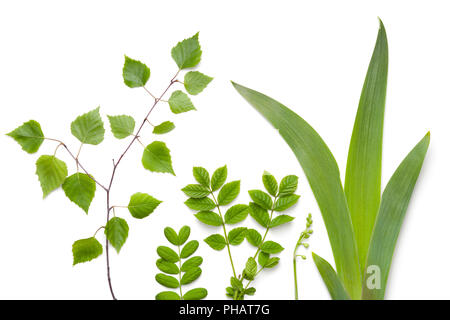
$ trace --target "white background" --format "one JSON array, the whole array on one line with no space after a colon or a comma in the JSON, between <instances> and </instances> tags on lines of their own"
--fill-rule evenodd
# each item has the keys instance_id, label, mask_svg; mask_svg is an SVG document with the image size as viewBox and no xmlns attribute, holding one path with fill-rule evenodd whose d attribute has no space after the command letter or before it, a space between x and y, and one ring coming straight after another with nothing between
<instances>
[{"instance_id":1,"label":"white background","mask_svg":"<svg viewBox=\"0 0 450 320\"><path fill-rule=\"evenodd\" d=\"M281 255L281 263L275 270L262 273L255 283L258 299L293 299L292 250L308 212L313 213L315 234L311 240L311 249L332 262L331 250L319 210L301 169L290 149L265 120L236 93L230 84L232 80L268 94L296 111L319 132L334 154L343 176L350 137L361 89L378 30L377 15L383 19L388 35L390 60L384 136L383 187L403 158L427 131L431 130L431 145L402 229L393 260L386 299L448 299L449 242L449 125L450 23L446 1L228 1L221 3L214 1L11 1L0 4L0 80L1 132L6 133L29 119L39 120L46 136L64 140L74 152L80 144L70 133L70 123L79 115L100 105L107 131L105 140L100 146L84 146L80 161L103 183L109 179L113 157L117 158L128 142L112 137L105 114L131 114L139 121L146 113L152 100L142 89L130 89L123 84L121 73L125 54L145 62L153 72L147 86L155 95L160 93L176 70L169 51L177 42L199 31L203 54L199 70L215 79L205 91L192 99L198 111L172 116L166 104L159 104L151 119L156 123L169 119L175 122L177 129L161 138L171 149L176 176L152 173L143 169L140 163L142 146L135 144L119 167L112 195L112 205L126 205L130 195L138 191L149 193L165 202L146 220L133 220L125 208L116 213L129 221L130 235L120 254L111 253L113 286L119 299L152 299L162 288L155 280L156 246L166 244L162 229L168 225L177 229L186 224L192 227L192 239L202 240L215 229L201 225L183 203L186 198L179 189L192 182L191 167L199 164L211 170L228 163L229 180L242 179L242 191L238 201L245 203L250 200L245 190L262 187L261 174L267 169L279 178L288 174L299 175L301 200L291 213L297 217L292 224L273 231L270 238L283 244L286 249ZM45 142L38 154L27 155L10 137L1 136L0 179L0 298L109 299L104 255L92 262L72 267L71 245L77 239L89 237L105 220L105 196L99 188L88 216L58 190L43 201L34 163L39 154L53 154L56 143ZM208 288L210 299L222 299L231 274L225 250L217 253L202 243L199 252L204 258L203 275L194 284ZM298 262L301 299L329 299L328 294L308 252L308 260ZM242 266L253 250L245 243L233 252L238 265ZM76 170L73 162L61 148L56 155L68 163L70 172ZM154 140L148 127L141 138L146 144Z\"/></svg>"}]
</instances>

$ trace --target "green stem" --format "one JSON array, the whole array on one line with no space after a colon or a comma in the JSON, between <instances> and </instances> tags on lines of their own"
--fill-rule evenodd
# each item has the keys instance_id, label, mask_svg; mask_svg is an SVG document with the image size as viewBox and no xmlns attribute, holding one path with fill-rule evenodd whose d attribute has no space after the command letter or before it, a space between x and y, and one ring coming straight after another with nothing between
<instances>
[{"instance_id":1,"label":"green stem","mask_svg":"<svg viewBox=\"0 0 450 320\"><path fill-rule=\"evenodd\" d=\"M298 289L297 274L296 257L296 251L298 247L297 245L294 251L293 263L294 273L294 277L295 295L295 300L298 300Z\"/></svg>"},{"instance_id":2,"label":"green stem","mask_svg":"<svg viewBox=\"0 0 450 320\"><path fill-rule=\"evenodd\" d=\"M177 248L178 246L178 254L180 258L179 259L179 287L180 295L180 299L183 300L182 288L181 281L181 256L180 247L178 244Z\"/></svg>"},{"instance_id":3,"label":"green stem","mask_svg":"<svg viewBox=\"0 0 450 320\"><path fill-rule=\"evenodd\" d=\"M210 188L210 192L216 205L217 209L222 221L222 226L226 243L228 253L230 262L232 267L234 277L237 278L235 269L231 253L230 245L229 242L226 229L224 220L220 210L220 207L216 199L212 190Z\"/></svg>"}]
</instances>

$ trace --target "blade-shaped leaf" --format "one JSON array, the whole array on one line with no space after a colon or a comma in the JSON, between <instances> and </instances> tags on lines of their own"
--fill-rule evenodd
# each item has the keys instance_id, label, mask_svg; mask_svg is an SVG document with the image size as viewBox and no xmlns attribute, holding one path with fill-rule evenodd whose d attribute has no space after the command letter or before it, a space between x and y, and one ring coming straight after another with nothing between
<instances>
[{"instance_id":1,"label":"blade-shaped leaf","mask_svg":"<svg viewBox=\"0 0 450 320\"><path fill-rule=\"evenodd\" d=\"M59 187L64 181L68 174L67 167L65 163L54 156L46 155L41 155L36 162L36 173L38 176L43 193L44 198L51 192Z\"/></svg>"},{"instance_id":2,"label":"blade-shaped leaf","mask_svg":"<svg viewBox=\"0 0 450 320\"><path fill-rule=\"evenodd\" d=\"M82 143L86 144L97 145L104 140L104 135L105 131L103 123L99 111L99 106L97 108L78 117L71 123L71 133Z\"/></svg>"},{"instance_id":3,"label":"blade-shaped leaf","mask_svg":"<svg viewBox=\"0 0 450 320\"><path fill-rule=\"evenodd\" d=\"M383 128L388 67L388 46L384 26L380 20L380 27L375 47L366 76L353 129L347 161L347 165L345 181L345 193L353 224L357 244L361 270L363 270L371 235L380 203L381 189L381 171Z\"/></svg>"},{"instance_id":4,"label":"blade-shaped leaf","mask_svg":"<svg viewBox=\"0 0 450 320\"><path fill-rule=\"evenodd\" d=\"M312 257L327 288L333 300L349 300L349 297L341 281L334 270L332 266L325 260L316 254L312 253Z\"/></svg>"},{"instance_id":5,"label":"blade-shaped leaf","mask_svg":"<svg viewBox=\"0 0 450 320\"><path fill-rule=\"evenodd\" d=\"M87 214L91 203L95 195L96 188L96 184L87 174L81 173L76 173L66 178L62 186L62 188L69 199L83 209Z\"/></svg>"},{"instance_id":6,"label":"blade-shaped leaf","mask_svg":"<svg viewBox=\"0 0 450 320\"><path fill-rule=\"evenodd\" d=\"M37 152L44 140L44 136L40 125L37 121L31 120L24 123L19 127L7 134L8 136L12 137L15 141L21 145L22 149L28 153L33 153Z\"/></svg>"},{"instance_id":7,"label":"blade-shaped leaf","mask_svg":"<svg viewBox=\"0 0 450 320\"><path fill-rule=\"evenodd\" d=\"M363 284L363 299L383 299L393 254L397 240L408 205L422 166L430 141L430 136L428 132L423 139L419 142L405 158L394 173L388 183L383 193L380 206L372 236L368 253L366 268L370 266L377 266L381 273L381 288L368 289L367 281L370 274L365 273L365 278Z\"/></svg>"},{"instance_id":8,"label":"blade-shaped leaf","mask_svg":"<svg viewBox=\"0 0 450 320\"><path fill-rule=\"evenodd\" d=\"M325 223L332 248L338 273L351 297L355 299L361 297L361 275L356 245L351 220L344 193L337 164L327 145L311 126L295 113L275 100L258 92L234 83L233 84L236 90L277 129L295 154L304 171L319 206Z\"/></svg>"}]
</instances>

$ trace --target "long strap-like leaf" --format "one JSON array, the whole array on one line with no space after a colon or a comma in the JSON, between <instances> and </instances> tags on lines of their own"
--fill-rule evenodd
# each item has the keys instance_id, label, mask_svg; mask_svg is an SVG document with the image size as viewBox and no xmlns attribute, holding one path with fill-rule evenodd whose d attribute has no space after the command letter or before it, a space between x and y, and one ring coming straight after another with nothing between
<instances>
[{"instance_id":1,"label":"long strap-like leaf","mask_svg":"<svg viewBox=\"0 0 450 320\"><path fill-rule=\"evenodd\" d=\"M313 259L329 292L332 299L335 300L349 300L349 297L341 281L332 266L324 259L312 252Z\"/></svg>"},{"instance_id":2,"label":"long strap-like leaf","mask_svg":"<svg viewBox=\"0 0 450 320\"><path fill-rule=\"evenodd\" d=\"M341 181L338 167L334 158L324 141L310 125L295 113L278 102L263 94L237 84L233 83L236 90L276 128L295 154L304 171L321 211L327 230L333 253L338 274L352 299L359 299L361 295L361 273L351 220Z\"/></svg>"},{"instance_id":3,"label":"long strap-like leaf","mask_svg":"<svg viewBox=\"0 0 450 320\"><path fill-rule=\"evenodd\" d=\"M366 266L366 270L370 270L370 274L366 272L363 284L363 299L383 299L385 291L392 258L396 243L407 208L424 160L430 141L430 136L428 132L423 139L415 146L402 162L394 173L387 185L383 193L380 206L370 244ZM376 269L379 271L380 279L375 278L378 276Z\"/></svg>"},{"instance_id":4,"label":"long strap-like leaf","mask_svg":"<svg viewBox=\"0 0 450 320\"><path fill-rule=\"evenodd\" d=\"M347 162L345 185L345 192L355 234L361 266L363 272L370 240L380 203L381 189L381 172L383 128L388 66L388 46L384 27L380 19L380 27L375 47L365 80L354 125Z\"/></svg>"}]
</instances>

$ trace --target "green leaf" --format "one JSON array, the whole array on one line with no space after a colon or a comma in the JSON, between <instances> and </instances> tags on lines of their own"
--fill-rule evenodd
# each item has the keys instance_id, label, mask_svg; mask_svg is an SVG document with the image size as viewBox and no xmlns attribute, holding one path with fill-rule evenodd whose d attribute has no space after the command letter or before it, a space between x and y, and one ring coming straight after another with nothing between
<instances>
[{"instance_id":1,"label":"green leaf","mask_svg":"<svg viewBox=\"0 0 450 320\"><path fill-rule=\"evenodd\" d=\"M180 42L171 50L171 54L179 69L183 69L195 67L200 61L202 52L198 39L199 32L192 37L184 40Z\"/></svg>"},{"instance_id":2,"label":"green leaf","mask_svg":"<svg viewBox=\"0 0 450 320\"><path fill-rule=\"evenodd\" d=\"M194 198L203 198L209 195L210 193L209 189L206 187L200 184L190 184L185 187L181 190L189 197Z\"/></svg>"},{"instance_id":3,"label":"green leaf","mask_svg":"<svg viewBox=\"0 0 450 320\"><path fill-rule=\"evenodd\" d=\"M248 280L253 280L257 272L257 264L254 258L252 257L251 257L247 260L246 265L244 271L244 277Z\"/></svg>"},{"instance_id":4,"label":"green leaf","mask_svg":"<svg viewBox=\"0 0 450 320\"><path fill-rule=\"evenodd\" d=\"M213 249L219 251L223 249L226 245L226 243L225 239L222 235L218 234L214 234L203 240Z\"/></svg>"},{"instance_id":5,"label":"green leaf","mask_svg":"<svg viewBox=\"0 0 450 320\"><path fill-rule=\"evenodd\" d=\"M154 127L153 132L155 134L164 134L169 132L176 128L173 122L169 121L166 121Z\"/></svg>"},{"instance_id":6,"label":"green leaf","mask_svg":"<svg viewBox=\"0 0 450 320\"><path fill-rule=\"evenodd\" d=\"M246 219L248 215L248 210L249 212L248 206L243 204L238 204L229 208L225 214L224 219L226 224L235 224L240 222Z\"/></svg>"},{"instance_id":7,"label":"green leaf","mask_svg":"<svg viewBox=\"0 0 450 320\"><path fill-rule=\"evenodd\" d=\"M38 176L43 193L44 198L51 192L61 186L68 174L67 167L65 163L54 156L46 155L42 155L36 162L36 173Z\"/></svg>"},{"instance_id":8,"label":"green leaf","mask_svg":"<svg viewBox=\"0 0 450 320\"><path fill-rule=\"evenodd\" d=\"M241 281L235 277L231 277L230 282L230 283L232 287L233 288L237 290L242 290L244 289L242 281Z\"/></svg>"},{"instance_id":9,"label":"green leaf","mask_svg":"<svg viewBox=\"0 0 450 320\"><path fill-rule=\"evenodd\" d=\"M165 291L158 293L155 298L157 300L181 300L180 296L175 292L171 291Z\"/></svg>"},{"instance_id":10,"label":"green leaf","mask_svg":"<svg viewBox=\"0 0 450 320\"><path fill-rule=\"evenodd\" d=\"M316 254L312 253L313 259L330 294L331 298L334 300L349 300L349 297L341 281L334 270L332 266L325 260Z\"/></svg>"},{"instance_id":11,"label":"green leaf","mask_svg":"<svg viewBox=\"0 0 450 320\"><path fill-rule=\"evenodd\" d=\"M69 199L85 211L87 215L91 203L95 195L96 188L96 184L94 180L90 178L87 174L81 173L76 173L66 178L62 186L62 188Z\"/></svg>"},{"instance_id":12,"label":"green leaf","mask_svg":"<svg viewBox=\"0 0 450 320\"><path fill-rule=\"evenodd\" d=\"M265 187L265 188L272 196L276 196L278 191L278 184L274 176L269 173L270 172L265 171L262 177L263 183Z\"/></svg>"},{"instance_id":13,"label":"green leaf","mask_svg":"<svg viewBox=\"0 0 450 320\"><path fill-rule=\"evenodd\" d=\"M201 73L197 71L191 71L187 73L186 73L184 77L184 86L187 92L192 95L196 95L203 91L206 87L206 86L214 79Z\"/></svg>"},{"instance_id":14,"label":"green leaf","mask_svg":"<svg viewBox=\"0 0 450 320\"><path fill-rule=\"evenodd\" d=\"M125 61L123 69L123 76L124 82L127 86L131 88L142 87L146 84L150 76L150 69L146 65L139 61L130 58L125 55Z\"/></svg>"},{"instance_id":15,"label":"green leaf","mask_svg":"<svg viewBox=\"0 0 450 320\"><path fill-rule=\"evenodd\" d=\"M81 143L86 144L97 145L103 141L105 132L104 125L99 112L99 106L97 108L78 117L71 123L71 132Z\"/></svg>"},{"instance_id":16,"label":"green leaf","mask_svg":"<svg viewBox=\"0 0 450 320\"><path fill-rule=\"evenodd\" d=\"M202 271L200 268L196 267L194 268L192 268L185 272L181 279L181 283L182 285L186 285L193 282L194 281L199 278L202 272Z\"/></svg>"},{"instance_id":17,"label":"green leaf","mask_svg":"<svg viewBox=\"0 0 450 320\"><path fill-rule=\"evenodd\" d=\"M240 181L231 181L233 182L226 183L219 192L217 200L218 200L218 204L221 206L227 205L233 201L238 195L240 191Z\"/></svg>"},{"instance_id":18,"label":"green leaf","mask_svg":"<svg viewBox=\"0 0 450 320\"><path fill-rule=\"evenodd\" d=\"M179 244L179 245L183 245L186 242L190 235L190 227L188 226L183 226L180 230L178 234Z\"/></svg>"},{"instance_id":19,"label":"green leaf","mask_svg":"<svg viewBox=\"0 0 450 320\"><path fill-rule=\"evenodd\" d=\"M269 254L262 251L261 250L258 256L258 263L259 263L261 267L265 267L265 266L269 260L270 259L270 255Z\"/></svg>"},{"instance_id":20,"label":"green leaf","mask_svg":"<svg viewBox=\"0 0 450 320\"><path fill-rule=\"evenodd\" d=\"M170 227L166 227L164 230L164 234L166 238L171 244L175 245L179 245L179 240L178 235L175 231L175 230Z\"/></svg>"},{"instance_id":21,"label":"green leaf","mask_svg":"<svg viewBox=\"0 0 450 320\"><path fill-rule=\"evenodd\" d=\"M152 213L158 206L162 202L147 194L138 192L134 194L130 197L130 201L128 205L128 209L131 214L134 218L141 219L146 217Z\"/></svg>"},{"instance_id":22,"label":"green leaf","mask_svg":"<svg viewBox=\"0 0 450 320\"><path fill-rule=\"evenodd\" d=\"M172 163L171 159L170 152L165 143L160 141L154 141L145 148L142 158L142 163L145 169L149 170L153 172L170 173L175 175L174 171L172 167Z\"/></svg>"},{"instance_id":23,"label":"green leaf","mask_svg":"<svg viewBox=\"0 0 450 320\"><path fill-rule=\"evenodd\" d=\"M93 237L89 238L75 241L72 246L73 258L73 265L90 261L96 258L102 254L103 250L102 245L98 241L98 240Z\"/></svg>"},{"instance_id":24,"label":"green leaf","mask_svg":"<svg viewBox=\"0 0 450 320\"><path fill-rule=\"evenodd\" d=\"M256 204L254 203L250 203L249 206L249 212L250 214L260 225L264 227L268 227L270 220L269 214L268 214L267 210L262 208Z\"/></svg>"},{"instance_id":25,"label":"green leaf","mask_svg":"<svg viewBox=\"0 0 450 320\"><path fill-rule=\"evenodd\" d=\"M133 134L135 126L135 120L130 116L126 115L110 116L108 114L107 118L108 117L110 124L111 130L114 136L118 139L122 139L127 137Z\"/></svg>"},{"instance_id":26,"label":"green leaf","mask_svg":"<svg viewBox=\"0 0 450 320\"><path fill-rule=\"evenodd\" d=\"M262 245L260 250L266 253L273 254L278 253L284 250L284 248L279 244L273 241L265 241Z\"/></svg>"},{"instance_id":27,"label":"green leaf","mask_svg":"<svg viewBox=\"0 0 450 320\"><path fill-rule=\"evenodd\" d=\"M205 187L209 188L210 186L210 179L208 171L205 168L201 167L194 167L193 169L193 173L194 177L198 183Z\"/></svg>"},{"instance_id":28,"label":"green leaf","mask_svg":"<svg viewBox=\"0 0 450 320\"><path fill-rule=\"evenodd\" d=\"M190 290L183 295L183 300L199 300L204 299L207 295L208 293L206 289L202 288L196 288Z\"/></svg>"},{"instance_id":29,"label":"green leaf","mask_svg":"<svg viewBox=\"0 0 450 320\"><path fill-rule=\"evenodd\" d=\"M227 178L227 167L225 164L225 166L218 168L213 174L211 180L211 190L214 191L218 190L225 182Z\"/></svg>"},{"instance_id":30,"label":"green leaf","mask_svg":"<svg viewBox=\"0 0 450 320\"><path fill-rule=\"evenodd\" d=\"M7 134L7 135L11 137L18 143L19 143L23 150L30 154L37 152L44 140L44 136L40 125L37 121L31 120L24 123L20 126L14 130Z\"/></svg>"},{"instance_id":31,"label":"green leaf","mask_svg":"<svg viewBox=\"0 0 450 320\"><path fill-rule=\"evenodd\" d=\"M213 200L207 197L203 198L199 198L201 199L194 198L190 198L184 202L190 209L196 210L207 211L215 208L216 206Z\"/></svg>"},{"instance_id":32,"label":"green leaf","mask_svg":"<svg viewBox=\"0 0 450 320\"><path fill-rule=\"evenodd\" d=\"M298 177L294 175L288 175L281 180L280 185L279 192L278 196L281 197L291 195L296 191L298 184Z\"/></svg>"},{"instance_id":33,"label":"green leaf","mask_svg":"<svg viewBox=\"0 0 450 320\"><path fill-rule=\"evenodd\" d=\"M159 273L155 276L155 280L160 284L166 287L171 288L178 288L180 285L178 280L174 277Z\"/></svg>"},{"instance_id":34,"label":"green leaf","mask_svg":"<svg viewBox=\"0 0 450 320\"><path fill-rule=\"evenodd\" d=\"M387 283L392 258L399 233L417 180L430 142L430 135L428 132L423 139L417 144L401 163L390 179L383 193L369 248L366 268L369 266L375 265L380 268L381 276L381 285L380 289L370 289L363 285L363 299L383 299ZM365 272L365 278L363 284L367 284L367 277L371 275Z\"/></svg>"},{"instance_id":35,"label":"green leaf","mask_svg":"<svg viewBox=\"0 0 450 320\"><path fill-rule=\"evenodd\" d=\"M351 219L341 181L338 167L334 158L326 144L313 128L294 112L271 98L255 91L233 83L236 90L275 127L291 148L302 167L317 201L325 223L332 248L338 274L352 298L358 299L361 295L361 273L356 243L354 236ZM286 189L282 193L281 182L279 195L286 195ZM295 190L289 190L291 195Z\"/></svg>"},{"instance_id":36,"label":"green leaf","mask_svg":"<svg viewBox=\"0 0 450 320\"><path fill-rule=\"evenodd\" d=\"M195 215L197 219L206 224L212 226L221 226L223 222L222 223L222 218L217 214L211 211L201 211L196 214Z\"/></svg>"},{"instance_id":37,"label":"green leaf","mask_svg":"<svg viewBox=\"0 0 450 320\"><path fill-rule=\"evenodd\" d=\"M200 243L196 240L191 240L193 241L190 241L185 245L181 251L180 256L183 259L185 259L192 255L198 248L199 244Z\"/></svg>"},{"instance_id":38,"label":"green leaf","mask_svg":"<svg viewBox=\"0 0 450 320\"><path fill-rule=\"evenodd\" d=\"M179 274L180 272L179 268L178 267L175 263L167 261L168 260L163 259L159 259L156 261L156 265L159 270L165 273L170 274Z\"/></svg>"},{"instance_id":39,"label":"green leaf","mask_svg":"<svg viewBox=\"0 0 450 320\"><path fill-rule=\"evenodd\" d=\"M300 197L300 196L293 194L290 195L281 197L279 197L274 206L274 211L279 211L277 212L283 211L289 208L298 202L298 200Z\"/></svg>"},{"instance_id":40,"label":"green leaf","mask_svg":"<svg viewBox=\"0 0 450 320\"><path fill-rule=\"evenodd\" d=\"M260 233L257 230L253 229L247 229L246 236L247 241L252 245L258 248L262 241L262 237Z\"/></svg>"},{"instance_id":41,"label":"green leaf","mask_svg":"<svg viewBox=\"0 0 450 320\"><path fill-rule=\"evenodd\" d=\"M272 268L274 267L279 263L280 259L279 257L273 257L269 259L268 260L265 265L264 268Z\"/></svg>"},{"instance_id":42,"label":"green leaf","mask_svg":"<svg viewBox=\"0 0 450 320\"><path fill-rule=\"evenodd\" d=\"M272 220L270 224L270 228L273 228L278 226L289 222L295 219L295 218L288 215L279 215Z\"/></svg>"},{"instance_id":43,"label":"green leaf","mask_svg":"<svg viewBox=\"0 0 450 320\"><path fill-rule=\"evenodd\" d=\"M202 264L203 260L203 258L199 256L194 256L184 262L181 267L181 271L185 272L192 268L198 267Z\"/></svg>"},{"instance_id":44,"label":"green leaf","mask_svg":"<svg viewBox=\"0 0 450 320\"><path fill-rule=\"evenodd\" d=\"M265 209L270 210L272 207L273 203L271 198L270 195L262 191L258 190L249 190L248 192L252 200L258 205L262 208Z\"/></svg>"},{"instance_id":45,"label":"green leaf","mask_svg":"<svg viewBox=\"0 0 450 320\"><path fill-rule=\"evenodd\" d=\"M256 289L254 287L250 287L250 288L245 289L245 294L248 295L252 296L256 293Z\"/></svg>"},{"instance_id":46,"label":"green leaf","mask_svg":"<svg viewBox=\"0 0 450 320\"><path fill-rule=\"evenodd\" d=\"M242 243L245 238L247 230L247 228L243 227L238 227L233 229L229 232L228 237L229 243L232 245L238 245Z\"/></svg>"},{"instance_id":47,"label":"green leaf","mask_svg":"<svg viewBox=\"0 0 450 320\"><path fill-rule=\"evenodd\" d=\"M179 90L175 90L171 95L168 101L171 111L175 114L177 114L190 111L192 110L196 110L189 97L183 92Z\"/></svg>"},{"instance_id":48,"label":"green leaf","mask_svg":"<svg viewBox=\"0 0 450 320\"><path fill-rule=\"evenodd\" d=\"M348 155L344 189L354 229L361 270L363 272L370 241L380 202L381 182L383 128L388 68L388 45L384 27L381 21L376 43L366 76L353 129Z\"/></svg>"},{"instance_id":49,"label":"green leaf","mask_svg":"<svg viewBox=\"0 0 450 320\"><path fill-rule=\"evenodd\" d=\"M170 248L166 246L159 246L157 249L157 254L163 259L169 262L170 262L174 263L179 261L180 260L178 255L175 251Z\"/></svg>"},{"instance_id":50,"label":"green leaf","mask_svg":"<svg viewBox=\"0 0 450 320\"><path fill-rule=\"evenodd\" d=\"M119 253L121 248L125 243L128 236L129 228L128 224L124 219L117 217L113 217L107 222L105 229L105 234L108 240L115 249Z\"/></svg>"}]
</instances>

